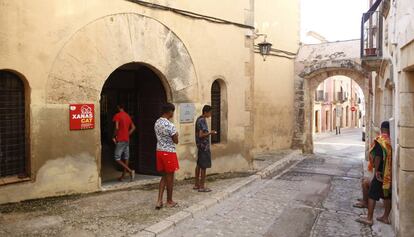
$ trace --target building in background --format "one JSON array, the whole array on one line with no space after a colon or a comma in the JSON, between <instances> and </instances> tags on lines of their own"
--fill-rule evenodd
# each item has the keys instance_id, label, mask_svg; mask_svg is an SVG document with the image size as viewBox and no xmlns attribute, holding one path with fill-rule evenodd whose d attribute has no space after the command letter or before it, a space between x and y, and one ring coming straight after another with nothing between
<instances>
[{"instance_id":1,"label":"building in background","mask_svg":"<svg viewBox=\"0 0 414 237\"><path fill-rule=\"evenodd\" d=\"M341 76L334 76L326 79L318 86L315 92L314 111L314 118L313 133L336 132L336 125L338 124L340 128L362 128L365 114L364 97L361 89L358 84L349 77Z\"/></svg>"},{"instance_id":2,"label":"building in background","mask_svg":"<svg viewBox=\"0 0 414 237\"><path fill-rule=\"evenodd\" d=\"M258 153L289 148L292 144L294 99L294 60L299 44L299 0L255 1L251 0L217 1L142 1L138 0L88 1L79 0L65 1L40 0L34 4L27 0L17 1L7 0L2 2L0 10L0 130L0 203L13 202L41 197L99 191L106 182L114 179L116 171L112 158L113 146L111 139L113 132L112 118L117 104L122 103L138 127L131 139L131 165L140 174L155 175L155 138L152 125L159 115L160 104L170 101L178 107L174 119L180 135L178 150L180 169L177 175L180 179L192 175L196 160L196 150L194 142L194 121L204 104L212 104L214 108L211 127L220 133L212 138L213 167L211 172L228 172L252 169L253 156ZM257 45L266 41L274 45L265 62Z\"/></svg>"},{"instance_id":3,"label":"building in background","mask_svg":"<svg viewBox=\"0 0 414 237\"><path fill-rule=\"evenodd\" d=\"M370 0L370 9L363 15L361 29L361 56L363 67L371 72L370 87L370 92L373 96L370 102L369 110L372 115L369 137L371 141L378 133L381 121L390 120L391 124L391 140L393 147L393 182L392 187L393 215L392 222L397 236L408 237L414 236L412 225L414 220L414 92L414 2L410 0L379 0L375 1Z\"/></svg>"}]
</instances>

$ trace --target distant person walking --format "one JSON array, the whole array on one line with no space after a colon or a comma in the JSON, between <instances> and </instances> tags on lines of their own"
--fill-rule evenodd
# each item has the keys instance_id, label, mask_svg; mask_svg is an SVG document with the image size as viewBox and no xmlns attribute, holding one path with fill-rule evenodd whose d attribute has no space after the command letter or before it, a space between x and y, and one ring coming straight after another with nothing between
<instances>
[{"instance_id":1,"label":"distant person walking","mask_svg":"<svg viewBox=\"0 0 414 237\"><path fill-rule=\"evenodd\" d=\"M136 128L129 115L125 111L123 105L118 105L117 108L119 112L113 117L113 121L115 125L113 140L116 146L115 148L114 157L117 163L121 165L124 168L122 174L118 179L119 181L123 181L126 172L130 173L130 181L133 181L135 176L135 171L129 168L129 136L134 132ZM124 161L121 161L123 157Z\"/></svg>"},{"instance_id":2,"label":"distant person walking","mask_svg":"<svg viewBox=\"0 0 414 237\"><path fill-rule=\"evenodd\" d=\"M176 144L178 144L178 133L173 123L169 120L173 118L175 108L174 104L168 103L162 106L162 114L160 118L155 122L154 128L157 140L156 163L157 171L161 173L162 177L159 184L159 191L158 200L156 205L156 209L161 209L163 206L163 194L166 187L167 190L167 207L173 207L177 206L177 203L173 201L173 195L174 173L179 169L179 165L177 156L176 151Z\"/></svg>"},{"instance_id":3,"label":"distant person walking","mask_svg":"<svg viewBox=\"0 0 414 237\"><path fill-rule=\"evenodd\" d=\"M205 187L206 169L211 167L211 161L210 140L210 136L218 133L213 130L210 133L209 131L206 119L211 117L212 111L212 107L208 105L205 105L202 110L202 115L196 120L195 131L195 138L198 151L197 165L195 171L195 185L193 189L202 192L211 192L211 189Z\"/></svg>"},{"instance_id":4,"label":"distant person walking","mask_svg":"<svg viewBox=\"0 0 414 237\"><path fill-rule=\"evenodd\" d=\"M340 118L341 117L337 116L336 121L336 135L341 134L341 123Z\"/></svg>"},{"instance_id":5,"label":"distant person walking","mask_svg":"<svg viewBox=\"0 0 414 237\"><path fill-rule=\"evenodd\" d=\"M392 148L389 135L390 135L390 126L388 121L386 121L381 124L381 134L375 139L374 143L370 149L370 160L373 165L374 169L374 175L369 188L368 195L368 212L367 217L362 217L357 219L356 221L367 225L373 225L373 218L376 201L379 201L380 198L383 199L384 205L384 212L382 216L375 219L386 224L390 224L389 216L391 209L391 193L392 173Z\"/></svg>"}]
</instances>

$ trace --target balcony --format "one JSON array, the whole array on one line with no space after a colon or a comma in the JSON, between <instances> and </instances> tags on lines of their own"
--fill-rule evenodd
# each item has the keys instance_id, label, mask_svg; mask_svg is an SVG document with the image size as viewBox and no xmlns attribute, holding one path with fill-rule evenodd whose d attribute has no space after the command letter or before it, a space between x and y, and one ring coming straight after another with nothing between
<instances>
[{"instance_id":1,"label":"balcony","mask_svg":"<svg viewBox=\"0 0 414 237\"><path fill-rule=\"evenodd\" d=\"M315 100L318 102L323 102L325 99L324 95L324 91L322 90L317 90L315 96Z\"/></svg>"},{"instance_id":2,"label":"balcony","mask_svg":"<svg viewBox=\"0 0 414 237\"><path fill-rule=\"evenodd\" d=\"M346 96L344 92L337 92L336 95L335 101L338 103L342 103L346 101L346 97L345 99Z\"/></svg>"},{"instance_id":3,"label":"balcony","mask_svg":"<svg viewBox=\"0 0 414 237\"><path fill-rule=\"evenodd\" d=\"M383 62L384 61L383 54L383 15L378 11L374 11L372 12L368 12L363 14L361 25L361 46L360 55L361 53L362 66L366 69L370 71L377 71Z\"/></svg>"}]
</instances>

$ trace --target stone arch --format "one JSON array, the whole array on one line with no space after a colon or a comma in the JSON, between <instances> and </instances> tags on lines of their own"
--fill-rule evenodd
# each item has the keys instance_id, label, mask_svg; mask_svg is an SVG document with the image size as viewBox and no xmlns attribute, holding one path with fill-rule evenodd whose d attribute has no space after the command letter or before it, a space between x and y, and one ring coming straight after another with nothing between
<instances>
[{"instance_id":1,"label":"stone arch","mask_svg":"<svg viewBox=\"0 0 414 237\"><path fill-rule=\"evenodd\" d=\"M60 51L54 62L46 84L46 102L52 104L61 104L73 102L99 102L100 92L105 81L114 70L123 65L134 62L142 63L152 68L160 77L165 87L169 89L171 101L176 103L198 98L198 84L195 69L190 55L183 42L168 28L157 20L141 15L133 13L124 13L105 16L93 21L76 32Z\"/></svg>"},{"instance_id":2,"label":"stone arch","mask_svg":"<svg viewBox=\"0 0 414 237\"><path fill-rule=\"evenodd\" d=\"M296 91L295 100L297 108L296 109L296 121L297 125L294 131L294 135L292 143L292 148L302 148L304 153L313 153L313 139L312 126L314 122L313 119L313 111L315 96L314 92L320 83L330 77L339 75L348 77L355 81L359 85L363 92L365 99L366 108L368 108L369 88L369 75L367 71L363 69L358 61L350 59L344 59L342 60L329 60L317 62L297 64L295 83Z\"/></svg>"}]
</instances>

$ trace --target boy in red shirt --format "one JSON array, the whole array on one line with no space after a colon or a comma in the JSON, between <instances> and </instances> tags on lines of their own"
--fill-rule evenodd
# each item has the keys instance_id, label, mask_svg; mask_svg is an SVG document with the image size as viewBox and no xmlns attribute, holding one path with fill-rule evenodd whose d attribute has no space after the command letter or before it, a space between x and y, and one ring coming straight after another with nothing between
<instances>
[{"instance_id":1,"label":"boy in red shirt","mask_svg":"<svg viewBox=\"0 0 414 237\"><path fill-rule=\"evenodd\" d=\"M123 105L118 105L117 108L119 111L113 118L113 122L115 123L115 127L113 140L116 146L114 154L114 157L117 163L121 165L124 169L121 176L117 179L122 182L126 172L130 173L130 181L133 181L135 176L135 171L129 168L129 136L133 133L136 128L129 115L125 111ZM123 154L125 162L121 160Z\"/></svg>"}]
</instances>

